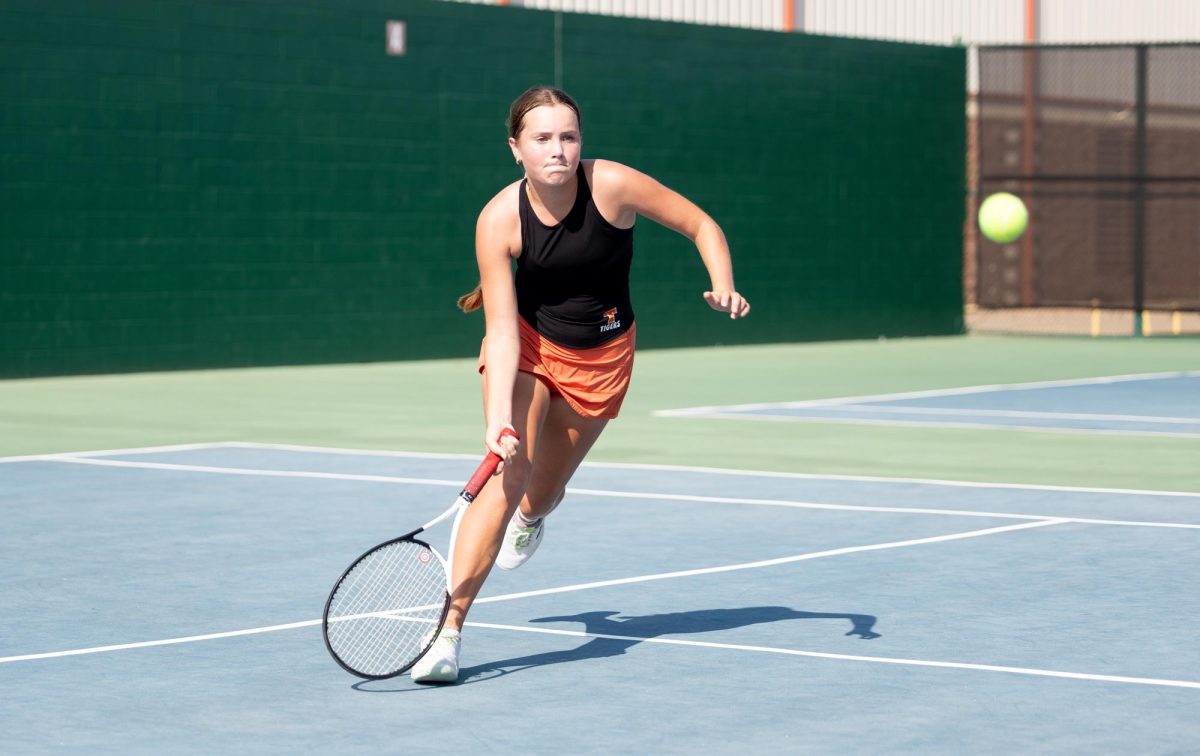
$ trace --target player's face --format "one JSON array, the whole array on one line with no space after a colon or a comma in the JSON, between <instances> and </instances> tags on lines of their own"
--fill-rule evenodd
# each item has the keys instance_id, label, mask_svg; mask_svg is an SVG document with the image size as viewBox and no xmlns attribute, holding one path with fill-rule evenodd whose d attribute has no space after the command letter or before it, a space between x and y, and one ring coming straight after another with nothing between
<instances>
[{"instance_id":1,"label":"player's face","mask_svg":"<svg viewBox=\"0 0 1200 756\"><path fill-rule=\"evenodd\" d=\"M564 104L539 106L529 111L524 117L522 130L516 140L510 139L509 143L515 157L522 163L529 178L539 183L554 185L568 184L574 176L579 164L581 149L581 136L577 117L572 109Z\"/></svg>"}]
</instances>

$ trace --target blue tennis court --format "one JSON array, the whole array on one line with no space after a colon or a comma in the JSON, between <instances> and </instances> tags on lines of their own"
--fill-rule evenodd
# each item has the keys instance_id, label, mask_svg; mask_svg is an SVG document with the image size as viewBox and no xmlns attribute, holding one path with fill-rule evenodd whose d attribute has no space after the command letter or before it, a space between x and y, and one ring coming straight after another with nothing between
<instances>
[{"instance_id":1,"label":"blue tennis court","mask_svg":"<svg viewBox=\"0 0 1200 756\"><path fill-rule=\"evenodd\" d=\"M405 677L367 683L347 675L325 654L318 622L325 595L349 558L443 509L477 462L476 457L221 443L6 459L0 467L6 493L0 631L1 720L13 752L65 750L117 752L263 752L391 750L409 745L468 751L574 752L823 751L850 744L876 752L1011 752L1021 750L1166 752L1190 750L1199 740L1200 655L1184 627L1200 605L1192 580L1200 566L1200 494L756 472L648 465L586 464L573 481L567 504L549 520L546 542L537 558L517 572L494 572L464 634L462 683L449 689L415 686Z\"/></svg>"},{"instance_id":2,"label":"blue tennis court","mask_svg":"<svg viewBox=\"0 0 1200 756\"><path fill-rule=\"evenodd\" d=\"M666 410L656 413L662 416L728 417L732 418L888 425L931 426L1092 433L1110 433L1200 438L1200 372L1180 372L960 388L885 395Z\"/></svg>"}]
</instances>

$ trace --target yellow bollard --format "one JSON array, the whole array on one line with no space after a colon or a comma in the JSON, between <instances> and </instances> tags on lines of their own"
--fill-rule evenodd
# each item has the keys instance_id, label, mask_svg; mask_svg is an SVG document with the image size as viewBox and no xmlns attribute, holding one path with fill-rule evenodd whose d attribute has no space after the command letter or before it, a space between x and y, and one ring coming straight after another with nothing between
<instances>
[{"instance_id":1,"label":"yellow bollard","mask_svg":"<svg viewBox=\"0 0 1200 756\"><path fill-rule=\"evenodd\" d=\"M1093 308L1091 315L1090 335L1094 338L1099 336L1101 331L1100 329L1101 323L1101 312L1100 308Z\"/></svg>"},{"instance_id":2,"label":"yellow bollard","mask_svg":"<svg viewBox=\"0 0 1200 756\"><path fill-rule=\"evenodd\" d=\"M1182 331L1181 314L1178 310L1172 312L1171 324L1172 334L1176 336L1180 335Z\"/></svg>"}]
</instances>

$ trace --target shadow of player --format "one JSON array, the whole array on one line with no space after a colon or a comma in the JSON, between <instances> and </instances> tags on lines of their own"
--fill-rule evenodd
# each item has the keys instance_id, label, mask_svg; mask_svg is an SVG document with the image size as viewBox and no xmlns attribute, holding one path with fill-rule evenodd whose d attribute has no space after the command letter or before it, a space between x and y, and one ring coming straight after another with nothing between
<instances>
[{"instance_id":1,"label":"shadow of player","mask_svg":"<svg viewBox=\"0 0 1200 756\"><path fill-rule=\"evenodd\" d=\"M556 616L533 619L533 623L552 623L569 622L583 624L586 634L598 636L575 648L495 661L462 669L459 679L460 685L543 666L618 656L647 639L670 635L706 633L786 620L847 619L853 627L844 634L868 640L880 637L873 629L877 619L873 615L800 611L780 606L759 606L734 609L714 609L640 616L620 617L618 611L596 611L567 616Z\"/></svg>"}]
</instances>

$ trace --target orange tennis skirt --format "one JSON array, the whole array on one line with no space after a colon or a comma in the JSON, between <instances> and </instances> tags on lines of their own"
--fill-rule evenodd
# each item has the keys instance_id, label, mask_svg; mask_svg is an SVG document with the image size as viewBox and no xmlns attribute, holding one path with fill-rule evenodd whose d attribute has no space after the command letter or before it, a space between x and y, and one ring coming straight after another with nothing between
<instances>
[{"instance_id":1,"label":"orange tennis skirt","mask_svg":"<svg viewBox=\"0 0 1200 756\"><path fill-rule=\"evenodd\" d=\"M598 347L578 349L563 346L546 339L522 318L518 317L520 341L519 371L529 373L540 379L553 393L561 396L575 412L582 416L609 419L617 417L628 388L633 366L636 324L622 335ZM481 374L485 371L486 338L479 357L478 369Z\"/></svg>"}]
</instances>

